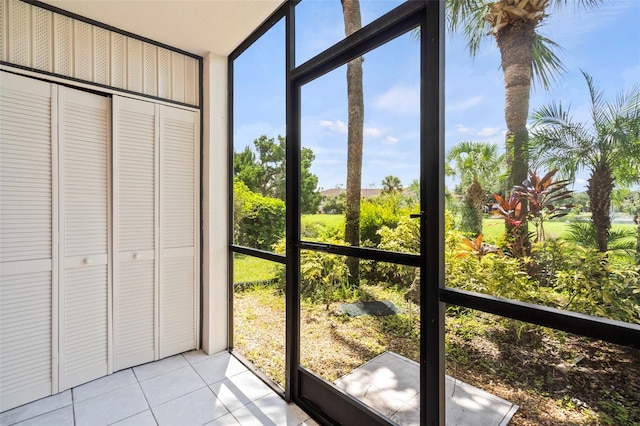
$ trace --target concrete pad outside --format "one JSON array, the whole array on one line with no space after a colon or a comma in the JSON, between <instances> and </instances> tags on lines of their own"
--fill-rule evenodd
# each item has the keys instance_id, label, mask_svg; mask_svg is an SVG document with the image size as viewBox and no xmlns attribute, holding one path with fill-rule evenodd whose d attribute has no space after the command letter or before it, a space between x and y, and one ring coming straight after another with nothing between
<instances>
[{"instance_id":1,"label":"concrete pad outside","mask_svg":"<svg viewBox=\"0 0 640 426\"><path fill-rule=\"evenodd\" d=\"M393 352L384 352L336 381L338 388L355 397L383 415L402 426L419 425L419 364ZM445 383L446 425L453 426L481 425L486 426L505 426L518 409L517 405L447 375Z\"/></svg>"}]
</instances>

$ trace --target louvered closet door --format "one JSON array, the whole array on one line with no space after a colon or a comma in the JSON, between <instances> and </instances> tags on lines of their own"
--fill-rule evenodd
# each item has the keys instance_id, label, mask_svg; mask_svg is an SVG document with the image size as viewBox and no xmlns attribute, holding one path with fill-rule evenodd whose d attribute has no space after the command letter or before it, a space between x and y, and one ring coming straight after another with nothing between
<instances>
[{"instance_id":1,"label":"louvered closet door","mask_svg":"<svg viewBox=\"0 0 640 426\"><path fill-rule=\"evenodd\" d=\"M110 104L110 98L61 87L59 93L60 196L61 211L60 230L61 245L59 329L60 337L60 391L108 374L110 272L108 266L109 250L109 176Z\"/></svg>"},{"instance_id":2,"label":"louvered closet door","mask_svg":"<svg viewBox=\"0 0 640 426\"><path fill-rule=\"evenodd\" d=\"M198 293L198 262L199 236L198 232L199 214L198 210L199 200L198 178L199 160L197 147L198 133L198 122L196 112L162 106L160 113L160 143L161 157L160 218L161 222L160 241L161 248L160 259L160 358L195 348L197 344Z\"/></svg>"},{"instance_id":3,"label":"louvered closet door","mask_svg":"<svg viewBox=\"0 0 640 426\"><path fill-rule=\"evenodd\" d=\"M157 226L156 187L158 154L157 155L156 104L119 97L114 97L113 173L114 177L114 250L115 256L114 281L114 371L157 359L157 274L155 261Z\"/></svg>"},{"instance_id":4,"label":"louvered closet door","mask_svg":"<svg viewBox=\"0 0 640 426\"><path fill-rule=\"evenodd\" d=\"M56 234L52 225L55 219L56 201L53 194L54 181L52 163L55 140L52 136L52 104L55 100L55 85L0 72L0 411L52 394L55 378L52 363L52 351L55 347L55 332L52 322L53 315L52 305L55 289L55 256Z\"/></svg>"}]
</instances>

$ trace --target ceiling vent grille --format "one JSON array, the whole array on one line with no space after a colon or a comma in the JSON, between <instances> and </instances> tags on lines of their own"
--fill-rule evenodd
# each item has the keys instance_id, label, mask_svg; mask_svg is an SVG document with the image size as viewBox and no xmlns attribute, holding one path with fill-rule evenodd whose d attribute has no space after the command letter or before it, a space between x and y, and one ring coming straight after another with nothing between
<instances>
[{"instance_id":1,"label":"ceiling vent grille","mask_svg":"<svg viewBox=\"0 0 640 426\"><path fill-rule=\"evenodd\" d=\"M18 0L0 0L0 60L7 64L72 78L193 106L199 106L199 58L161 47L109 29L79 20Z\"/></svg>"}]
</instances>

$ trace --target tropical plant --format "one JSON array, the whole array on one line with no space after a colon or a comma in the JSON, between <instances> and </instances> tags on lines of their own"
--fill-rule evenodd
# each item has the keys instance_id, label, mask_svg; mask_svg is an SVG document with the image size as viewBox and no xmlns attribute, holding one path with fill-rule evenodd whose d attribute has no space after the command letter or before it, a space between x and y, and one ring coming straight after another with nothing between
<instances>
[{"instance_id":1,"label":"tropical plant","mask_svg":"<svg viewBox=\"0 0 640 426\"><path fill-rule=\"evenodd\" d=\"M568 231L565 240L576 243L586 248L598 249L597 234L593 222L573 222L568 225ZM607 239L607 251L620 251L633 252L635 247L635 243L629 239L634 237L635 232L632 229L626 228L620 229L613 229L609 231Z\"/></svg>"},{"instance_id":2,"label":"tropical plant","mask_svg":"<svg viewBox=\"0 0 640 426\"><path fill-rule=\"evenodd\" d=\"M411 212L411 208L403 205L403 198L398 194L389 194L367 199L362 201L361 208L360 238L363 245L373 247L377 247L381 240L380 235L378 231L383 227L395 228L403 217L408 218Z\"/></svg>"},{"instance_id":3,"label":"tropical plant","mask_svg":"<svg viewBox=\"0 0 640 426\"><path fill-rule=\"evenodd\" d=\"M397 226L393 227L383 226L377 231L380 241L377 247L382 250L418 254L420 250L420 222L405 216L399 219ZM365 275L369 280L387 285L394 285L405 287L411 285L415 277L416 271L415 267L386 262L372 262L365 262Z\"/></svg>"},{"instance_id":4,"label":"tropical plant","mask_svg":"<svg viewBox=\"0 0 640 426\"><path fill-rule=\"evenodd\" d=\"M587 192L597 239L598 249L602 252L607 251L608 235L611 227L610 210L612 192L616 178L623 182L638 180L638 166L640 162L640 86L636 86L626 93L621 93L614 102L607 102L591 77L583 71L590 97L591 123L575 122L569 108L565 109L560 102L543 106L534 112L534 125L532 155L538 158L542 163L559 168L566 178L573 180L578 170L589 169L590 175Z\"/></svg>"},{"instance_id":5,"label":"tropical plant","mask_svg":"<svg viewBox=\"0 0 640 426\"><path fill-rule=\"evenodd\" d=\"M640 275L637 270L614 264L609 261L607 254L594 249L572 246L571 255L567 257L569 264L566 269L556 272L555 291L565 294L566 300L561 308L627 322L640 323L640 307L637 296L640 292Z\"/></svg>"},{"instance_id":6,"label":"tropical plant","mask_svg":"<svg viewBox=\"0 0 640 426\"><path fill-rule=\"evenodd\" d=\"M360 246L360 209L362 174L362 162L364 119L364 105L362 67L363 57L358 57L347 63L348 128L347 133L347 171L345 217L345 242L352 246ZM359 0L341 0L344 20L345 33L347 37L359 30L362 26ZM347 261L349 272L349 283L354 287L359 286L359 262L357 258L351 257Z\"/></svg>"},{"instance_id":7,"label":"tropical plant","mask_svg":"<svg viewBox=\"0 0 640 426\"><path fill-rule=\"evenodd\" d=\"M526 216L526 212L522 207L522 198L512 191L508 198L504 199L499 195L494 193L493 196L496 201L496 210L492 212L494 216L499 216L504 219L507 232L507 246L512 255L516 257L522 257L529 252L529 240L527 232L521 232L520 226L525 222Z\"/></svg>"},{"instance_id":8,"label":"tropical plant","mask_svg":"<svg viewBox=\"0 0 640 426\"><path fill-rule=\"evenodd\" d=\"M382 185L381 194L394 194L400 192L402 192L403 188L401 181L397 176L389 175L384 178L381 183Z\"/></svg>"},{"instance_id":9,"label":"tropical plant","mask_svg":"<svg viewBox=\"0 0 640 426\"><path fill-rule=\"evenodd\" d=\"M565 189L571 182L567 180L553 181L554 176L558 170L554 169L541 177L534 171L529 171L529 178L524 181L522 185L518 185L513 188L514 193L522 200L528 201L529 207L527 216L528 220L534 223L536 230L536 242L543 241L545 237L544 229L543 225L545 220L549 220L567 215L572 207L572 204L568 203L558 205L563 201L571 198L572 191Z\"/></svg>"},{"instance_id":10,"label":"tropical plant","mask_svg":"<svg viewBox=\"0 0 640 426\"><path fill-rule=\"evenodd\" d=\"M634 217L634 220L637 226L636 235L636 264L640 266L640 191L638 191L635 202L636 210Z\"/></svg>"},{"instance_id":11,"label":"tropical plant","mask_svg":"<svg viewBox=\"0 0 640 426\"><path fill-rule=\"evenodd\" d=\"M552 6L559 7L571 2L563 0L498 0L491 2L484 0L446 0L446 7L448 28L452 31L460 30L466 39L471 56L476 56L482 41L491 36L495 38L501 57L501 64L504 76L505 96L505 107L507 158L509 178L508 188L525 181L528 169L527 148L528 139L527 120L529 113L529 104L531 83L533 78L546 89L556 75L564 69L559 58L554 51L559 47L556 43L540 34L538 30ZM589 8L602 0L579 0L574 3Z\"/></svg>"},{"instance_id":12,"label":"tropical plant","mask_svg":"<svg viewBox=\"0 0 640 426\"><path fill-rule=\"evenodd\" d=\"M465 237L461 240L464 246L457 255L457 257L464 257L469 255L473 255L480 260L484 256L491 253L497 253L498 249L483 242L483 237L480 233L475 240L471 240Z\"/></svg>"},{"instance_id":13,"label":"tropical plant","mask_svg":"<svg viewBox=\"0 0 640 426\"><path fill-rule=\"evenodd\" d=\"M459 177L461 187L466 188L463 201L462 218L462 229L476 236L482 232L482 207L486 203L487 195L486 189L499 180L501 165L504 160L504 156L498 154L496 144L463 141L453 146L447 154L448 174Z\"/></svg>"}]
</instances>

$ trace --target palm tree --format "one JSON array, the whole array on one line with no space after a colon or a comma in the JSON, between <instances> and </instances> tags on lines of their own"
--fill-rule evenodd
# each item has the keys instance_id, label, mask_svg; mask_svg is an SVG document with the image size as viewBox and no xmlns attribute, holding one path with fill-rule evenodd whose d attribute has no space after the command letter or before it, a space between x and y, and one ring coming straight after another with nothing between
<instances>
[{"instance_id":1,"label":"palm tree","mask_svg":"<svg viewBox=\"0 0 640 426\"><path fill-rule=\"evenodd\" d=\"M589 90L591 117L591 123L574 122L569 109L565 110L560 102L547 105L534 112L534 127L532 153L544 163L560 169L567 178L574 179L577 171L584 168L590 171L587 190L598 247L601 252L607 251L608 237L611 226L610 213L611 197L616 178L622 183L637 182L640 178L638 171L640 163L640 86L636 86L626 93L621 93L612 104L605 100L602 91L597 88L592 78L583 72Z\"/></svg>"},{"instance_id":2,"label":"palm tree","mask_svg":"<svg viewBox=\"0 0 640 426\"><path fill-rule=\"evenodd\" d=\"M496 144L463 141L457 144L447 153L448 174L460 178L462 188L467 188L464 196L463 207L463 229L477 235L482 232L482 207L485 203L487 196L486 188L498 182L501 174L501 166L504 160L504 155L499 155Z\"/></svg>"},{"instance_id":3,"label":"palm tree","mask_svg":"<svg viewBox=\"0 0 640 426\"><path fill-rule=\"evenodd\" d=\"M384 178L381 183L382 187L381 193L386 194L391 194L395 193L402 192L403 188L401 181L397 176L389 175Z\"/></svg>"},{"instance_id":4,"label":"palm tree","mask_svg":"<svg viewBox=\"0 0 640 426\"><path fill-rule=\"evenodd\" d=\"M470 54L475 57L481 43L487 37L494 36L501 55L501 64L504 76L507 160L509 178L508 187L520 184L527 178L528 166L527 150L528 138L527 124L531 83L534 76L544 88L548 88L555 75L564 69L554 50L560 46L537 32L552 6L560 7L566 4L577 4L589 8L602 0L498 0L491 2L484 0L447 0L447 22L451 31L461 30L468 43Z\"/></svg>"},{"instance_id":5,"label":"palm tree","mask_svg":"<svg viewBox=\"0 0 640 426\"><path fill-rule=\"evenodd\" d=\"M345 212L345 242L352 246L360 246L360 212L362 161L364 116L364 105L362 71L362 57L351 60L347 65L348 126L347 144L348 148ZM341 0L343 11L345 30L345 35L349 36L361 28L361 17L359 0ZM357 258L348 258L347 263L349 270L349 281L351 286L355 287L359 285L359 262Z\"/></svg>"}]
</instances>

